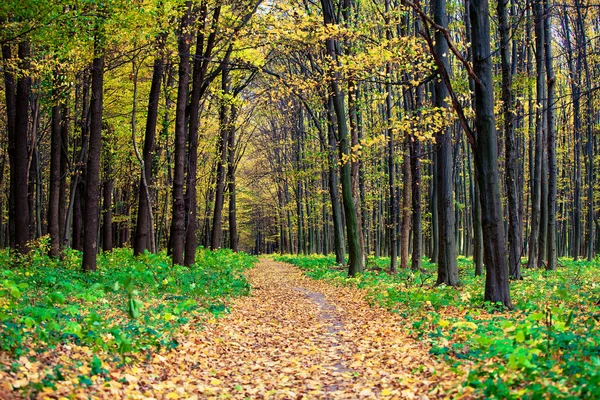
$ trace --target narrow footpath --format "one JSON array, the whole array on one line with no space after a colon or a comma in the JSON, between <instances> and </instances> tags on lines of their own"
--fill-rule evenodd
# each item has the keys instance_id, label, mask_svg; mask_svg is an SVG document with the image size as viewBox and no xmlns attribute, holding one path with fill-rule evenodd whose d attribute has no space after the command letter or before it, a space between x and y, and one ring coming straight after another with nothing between
<instances>
[{"instance_id":1,"label":"narrow footpath","mask_svg":"<svg viewBox=\"0 0 600 400\"><path fill-rule=\"evenodd\" d=\"M149 361L121 373L128 383L120 384L118 376L95 393L98 397L121 396L152 398L209 398L338 399L373 398L426 399L455 397L452 387L456 384L456 377L445 364L439 363L430 355L428 347L406 335L406 322L383 309L370 307L364 300L364 292L356 289L340 287L305 277L299 268L263 258L247 275L253 289L251 296L235 300L231 305L231 312L220 318L208 320L201 331L184 331L179 347L167 354L156 354Z\"/></svg>"}]
</instances>

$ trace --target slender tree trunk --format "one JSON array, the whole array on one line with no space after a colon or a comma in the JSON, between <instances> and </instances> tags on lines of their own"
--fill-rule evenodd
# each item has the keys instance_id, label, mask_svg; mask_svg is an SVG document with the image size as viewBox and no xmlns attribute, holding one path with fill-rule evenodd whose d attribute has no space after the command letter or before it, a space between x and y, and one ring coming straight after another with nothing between
<instances>
[{"instance_id":1,"label":"slender tree trunk","mask_svg":"<svg viewBox=\"0 0 600 400\"><path fill-rule=\"evenodd\" d=\"M134 255L138 256L146 250L153 252L157 249L154 243L154 230L152 212L152 198L150 190L153 183L152 168L156 144L156 132L158 116L161 85L164 68L164 55L163 50L165 37L162 36L157 39L157 50L159 53L154 60L152 80L149 97L142 161L142 168L140 180L140 191L134 243Z\"/></svg>"},{"instance_id":2,"label":"slender tree trunk","mask_svg":"<svg viewBox=\"0 0 600 400\"><path fill-rule=\"evenodd\" d=\"M511 87L512 83L511 63L509 54L510 34L507 12L508 0L497 0L497 10L501 45L500 49L502 76L502 93L505 147L506 191L508 202L508 240L510 276L514 279L521 279L520 259L521 251L521 226L518 205L519 200L518 179L518 151L514 127L513 100Z\"/></svg>"},{"instance_id":3,"label":"slender tree trunk","mask_svg":"<svg viewBox=\"0 0 600 400\"><path fill-rule=\"evenodd\" d=\"M6 106L7 122L8 152L10 177L9 178L10 183L9 192L9 204L8 215L9 219L8 236L8 244L11 248L16 246L15 229L15 174L16 170L15 166L16 158L15 136L16 120L16 86L14 74L12 70L9 66L12 57L10 45L2 45L2 52L4 63L3 67L4 71L4 86Z\"/></svg>"},{"instance_id":4,"label":"slender tree trunk","mask_svg":"<svg viewBox=\"0 0 600 400\"><path fill-rule=\"evenodd\" d=\"M334 250L336 257L336 262L341 265L345 265L345 247L341 205L339 199L339 193L338 184L339 186L336 152L337 145L334 130L334 116L332 99L330 98L327 103L327 119L328 139L329 147L327 152L328 156L328 168L329 190L330 200L332 208L333 229L334 243Z\"/></svg>"},{"instance_id":5,"label":"slender tree trunk","mask_svg":"<svg viewBox=\"0 0 600 400\"><path fill-rule=\"evenodd\" d=\"M548 214L547 263L546 268L549 270L555 270L557 266L557 241L556 234L557 228L556 224L557 174L556 145L555 112L555 79L553 62L552 39L552 30L550 12L549 0L544 0L544 4L545 56L547 82L547 124L548 130L547 134L548 138L548 171L549 175L548 188Z\"/></svg>"},{"instance_id":6,"label":"slender tree trunk","mask_svg":"<svg viewBox=\"0 0 600 400\"><path fill-rule=\"evenodd\" d=\"M446 284L450 286L456 286L459 281L456 259L454 202L453 197L451 130L447 129L434 135L436 142L435 158L436 172L435 178L437 186L439 247L438 252L438 271L437 284ZM432 0L431 5L434 22L441 27L447 27L447 21L446 0ZM441 31L437 30L435 34L435 52L441 56L444 67L448 72L449 68L448 54L449 47L445 37ZM450 95L448 89L441 79L437 79L434 86L434 105L443 109L447 108L446 98Z\"/></svg>"},{"instance_id":7,"label":"slender tree trunk","mask_svg":"<svg viewBox=\"0 0 600 400\"><path fill-rule=\"evenodd\" d=\"M344 94L340 87L339 82L341 78L338 72L334 72L330 83L330 87L333 99L333 106L336 117L338 133L340 159L342 160L342 172L341 176L342 190L342 198L345 212L347 236L349 253L349 275L353 276L363 270L364 266L362 249L359 242L358 223L355 205L352 193L351 164L348 159L349 155L348 126L345 108ZM332 0L321 0L325 25L337 25L335 9ZM337 39L327 38L325 43L326 47L326 51L333 63L339 63L338 56L342 53Z\"/></svg>"},{"instance_id":8,"label":"slender tree trunk","mask_svg":"<svg viewBox=\"0 0 600 400\"><path fill-rule=\"evenodd\" d=\"M477 133L475 154L476 177L480 186L480 197L483 214L482 223L484 246L484 262L486 269L486 279L484 300L495 303L500 302L508 308L512 308L510 296L506 250L499 182L497 136L495 127L494 96L490 50L489 4L487 0L473 0L470 11L473 57L473 70L479 81L475 86L475 129Z\"/></svg>"},{"instance_id":9,"label":"slender tree trunk","mask_svg":"<svg viewBox=\"0 0 600 400\"><path fill-rule=\"evenodd\" d=\"M101 145L103 98L104 56L99 55L94 58L92 69L91 114L88 155L87 164L85 206L84 216L85 220L84 231L82 267L84 271L96 271L96 263L99 221L99 188L100 184L99 173L100 167ZM96 51L102 51L104 50L95 46Z\"/></svg>"},{"instance_id":10,"label":"slender tree trunk","mask_svg":"<svg viewBox=\"0 0 600 400\"><path fill-rule=\"evenodd\" d=\"M63 108L59 100L58 78L56 78L54 83L53 98L54 103L52 107L51 136L50 184L49 189L48 214L48 231L50 235L51 242L50 253L52 257L60 257L61 242L59 220L60 222L60 214L59 210L61 206L60 201L61 174L62 140L62 127L61 112Z\"/></svg>"},{"instance_id":11,"label":"slender tree trunk","mask_svg":"<svg viewBox=\"0 0 600 400\"><path fill-rule=\"evenodd\" d=\"M411 208L412 180L411 173L409 147L410 140L407 138L403 159L402 169L404 186L402 192L402 211L401 234L401 250L400 254L401 264L401 268L406 269L408 267L410 244Z\"/></svg>"},{"instance_id":12,"label":"slender tree trunk","mask_svg":"<svg viewBox=\"0 0 600 400\"><path fill-rule=\"evenodd\" d=\"M222 236L222 211L224 203L224 197L226 173L225 168L227 161L227 145L231 122L228 116L228 104L222 104L220 114L220 136L218 140L217 151L218 159L216 167L217 171L216 176L217 176L212 228L211 241L211 249L216 250L222 246L221 240ZM224 95L229 94L229 68L224 68L222 72L222 90Z\"/></svg>"},{"instance_id":13,"label":"slender tree trunk","mask_svg":"<svg viewBox=\"0 0 600 400\"><path fill-rule=\"evenodd\" d=\"M29 123L29 100L31 89L31 78L26 76L20 76L17 81L15 103L16 107L15 120L14 155L14 174L11 167L11 181L14 181L14 203L15 239L15 248L20 252L24 254L29 252L28 242L30 238L30 214L28 198L28 145ZM23 72L28 73L30 63L30 45L26 42L21 42L18 47L18 52L20 67Z\"/></svg>"},{"instance_id":14,"label":"slender tree trunk","mask_svg":"<svg viewBox=\"0 0 600 400\"><path fill-rule=\"evenodd\" d=\"M232 122L228 137L227 154L228 152L227 174L229 201L229 212L228 217L229 227L230 247L232 251L237 252L238 250L238 243L239 241L237 227L237 214L236 191L236 182L235 178L236 170L236 130L235 126L236 114L236 105L231 105L231 118Z\"/></svg>"},{"instance_id":15,"label":"slender tree trunk","mask_svg":"<svg viewBox=\"0 0 600 400\"><path fill-rule=\"evenodd\" d=\"M542 106L544 102L544 96L545 92L544 83L545 72L544 61L544 36L541 0L535 0L533 7L534 11L536 46L536 51L535 55L536 63L536 87L537 95L536 104L538 105L535 112L536 120L535 143L535 158L532 194L532 206L531 229L529 244L529 249L528 268L535 268L539 265L540 259L539 248L538 244L539 242L541 215L543 151L543 123Z\"/></svg>"},{"instance_id":16,"label":"slender tree trunk","mask_svg":"<svg viewBox=\"0 0 600 400\"><path fill-rule=\"evenodd\" d=\"M178 49L180 58L178 92L176 105L175 138L174 171L172 195L173 199L171 229L169 243L169 248L173 264L184 265L185 229L185 207L184 190L186 143L186 108L188 103L190 58L191 28L193 24L192 9L192 1L187 0L185 4L185 10L181 22L178 44Z\"/></svg>"},{"instance_id":17,"label":"slender tree trunk","mask_svg":"<svg viewBox=\"0 0 600 400\"><path fill-rule=\"evenodd\" d=\"M103 251L112 251L113 247L113 204L112 200L114 185L114 181L112 177L112 172L109 161L105 167L105 181L103 187Z\"/></svg>"}]
</instances>

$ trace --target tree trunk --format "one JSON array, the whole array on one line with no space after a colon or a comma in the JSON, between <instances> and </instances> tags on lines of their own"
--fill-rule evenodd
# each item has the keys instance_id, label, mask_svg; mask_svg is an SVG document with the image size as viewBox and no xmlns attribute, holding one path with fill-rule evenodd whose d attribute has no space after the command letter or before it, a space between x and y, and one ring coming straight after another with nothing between
<instances>
[{"instance_id":1,"label":"tree trunk","mask_svg":"<svg viewBox=\"0 0 600 400\"><path fill-rule=\"evenodd\" d=\"M508 212L509 216L508 227L508 240L510 276L514 279L521 279L520 259L521 251L521 230L520 217L518 206L519 199L518 178L518 151L514 127L513 100L511 87L512 83L511 63L509 54L510 32L507 13L507 6L508 0L498 0L497 8L501 46L500 47L502 78L502 93L505 147L506 191L508 202Z\"/></svg>"},{"instance_id":2,"label":"tree trunk","mask_svg":"<svg viewBox=\"0 0 600 400\"><path fill-rule=\"evenodd\" d=\"M328 139L329 147L327 152L328 156L328 167L329 193L332 210L334 245L334 250L337 264L341 265L345 265L345 246L343 229L342 212L339 197L339 192L338 185L339 185L336 152L337 145L334 130L334 120L332 98L327 103L327 119Z\"/></svg>"},{"instance_id":3,"label":"tree trunk","mask_svg":"<svg viewBox=\"0 0 600 400\"><path fill-rule=\"evenodd\" d=\"M225 168L227 161L227 149L228 137L231 122L228 116L228 104L223 103L221 106L220 117L220 136L218 140L217 151L218 158L216 167L217 169L216 176L217 176L212 228L211 241L211 249L216 250L221 248L222 228L222 213L224 202L225 181L226 175ZM222 91L225 96L229 93L229 68L224 68L222 72ZM225 103L225 98L221 100Z\"/></svg>"},{"instance_id":4,"label":"tree trunk","mask_svg":"<svg viewBox=\"0 0 600 400\"><path fill-rule=\"evenodd\" d=\"M340 77L338 72L333 72L330 87L333 99L333 106L336 117L338 131L339 151L342 162L342 172L341 176L342 190L342 196L345 214L348 245L349 251L349 275L353 276L363 270L364 266L362 250L360 246L356 210L352 192L351 164L348 158L349 157L348 126L345 108L344 94L339 85ZM321 0L325 25L337 25L334 8L332 0ZM339 63L338 57L341 53L337 39L329 38L325 42L326 47L326 51L328 55L334 63Z\"/></svg>"},{"instance_id":5,"label":"tree trunk","mask_svg":"<svg viewBox=\"0 0 600 400\"><path fill-rule=\"evenodd\" d=\"M105 181L103 187L103 251L112 251L113 247L113 222L112 199L114 185L114 181L111 176L112 172L108 162L105 171Z\"/></svg>"},{"instance_id":6,"label":"tree trunk","mask_svg":"<svg viewBox=\"0 0 600 400\"><path fill-rule=\"evenodd\" d=\"M9 207L8 214L9 218L8 239L8 245L14 248L16 244L15 239L15 174L16 170L15 165L16 160L15 147L16 109L16 87L14 74L12 70L8 65L12 58L10 45L2 45L2 54L4 62L4 86L6 105L7 123L6 123L8 142L9 167L10 175L9 179L10 183L9 192Z\"/></svg>"},{"instance_id":7,"label":"tree trunk","mask_svg":"<svg viewBox=\"0 0 600 400\"><path fill-rule=\"evenodd\" d=\"M508 308L513 308L511 304L505 241L499 179L497 137L495 126L494 97L490 48L489 8L487 0L473 0L470 14L472 27L473 70L479 81L475 86L475 129L477 133L474 152L475 156L476 177L480 186L480 197L482 209L482 222L484 245L484 261L486 269L486 279L484 300L495 303L500 302Z\"/></svg>"},{"instance_id":8,"label":"tree trunk","mask_svg":"<svg viewBox=\"0 0 600 400\"><path fill-rule=\"evenodd\" d=\"M143 153L143 161L140 182L140 190L134 242L134 255L139 256L146 250L153 252L157 249L154 243L154 227L152 221L152 197L150 191L153 183L152 166L154 158L156 137L156 131L158 115L161 84L164 68L164 56L163 49L165 37L159 37L157 40L157 50L160 54L154 59L152 80L151 85L148 104L148 111L146 123Z\"/></svg>"},{"instance_id":9,"label":"tree trunk","mask_svg":"<svg viewBox=\"0 0 600 400\"><path fill-rule=\"evenodd\" d=\"M236 167L236 131L235 127L236 113L235 105L231 105L231 115L232 123L228 138L228 144L227 149L228 155L227 174L229 201L229 225L230 247L233 252L238 252L238 243L239 241L237 229L237 214L236 191L236 183L235 179Z\"/></svg>"},{"instance_id":10,"label":"tree trunk","mask_svg":"<svg viewBox=\"0 0 600 400\"><path fill-rule=\"evenodd\" d=\"M190 45L192 36L191 31L193 23L192 12L192 1L187 0L185 4L185 10L181 22L178 44L178 50L180 58L178 92L176 106L174 171L172 195L173 199L171 229L169 243L169 248L173 264L184 265L185 228L185 207L184 190L185 168L186 142L186 109L188 102L188 91L190 60Z\"/></svg>"},{"instance_id":11,"label":"tree trunk","mask_svg":"<svg viewBox=\"0 0 600 400\"><path fill-rule=\"evenodd\" d=\"M86 183L85 206L84 216L85 220L84 229L83 254L82 267L84 271L96 271L96 263L99 220L99 189L100 183L99 176L101 149L103 98L104 55L100 55L94 58L92 69L91 116L87 165ZM96 51L102 51L104 50L95 46Z\"/></svg>"},{"instance_id":12,"label":"tree trunk","mask_svg":"<svg viewBox=\"0 0 600 400\"><path fill-rule=\"evenodd\" d=\"M51 242L50 255L55 258L60 256L61 241L60 237L59 216L60 203L61 171L62 141L62 127L61 112L63 108L59 100L60 95L58 86L59 86L58 78L55 78L53 93L53 99L51 129L50 179L48 209L48 230Z\"/></svg>"},{"instance_id":13,"label":"tree trunk","mask_svg":"<svg viewBox=\"0 0 600 400\"><path fill-rule=\"evenodd\" d=\"M555 270L557 266L557 245L556 232L557 228L556 224L557 174L556 147L555 110L555 79L553 63L552 38L552 33L550 8L548 0L544 0L544 4L545 56L547 82L547 125L548 129L547 133L548 139L548 196L547 200L548 204L547 253L547 263L546 268L549 270Z\"/></svg>"},{"instance_id":14,"label":"tree trunk","mask_svg":"<svg viewBox=\"0 0 600 400\"><path fill-rule=\"evenodd\" d=\"M20 76L17 82L15 103L16 107L15 119L14 160L14 173L11 173L11 182L14 178L14 198L15 242L15 248L20 252L24 254L29 251L28 242L30 238L30 214L28 198L28 144L29 122L29 100L31 88L31 79L27 76ZM30 45L26 42L21 42L18 47L18 52L20 67L26 74L29 69Z\"/></svg>"},{"instance_id":15,"label":"tree trunk","mask_svg":"<svg viewBox=\"0 0 600 400\"><path fill-rule=\"evenodd\" d=\"M401 264L401 268L406 269L408 267L410 244L411 208L412 180L410 162L410 156L408 148L410 144L410 140L407 138L405 142L406 144L406 148L404 152L402 169L403 173L403 179L404 185L402 193L402 210L401 233L401 250L400 254Z\"/></svg>"},{"instance_id":16,"label":"tree trunk","mask_svg":"<svg viewBox=\"0 0 600 400\"><path fill-rule=\"evenodd\" d=\"M446 284L450 286L456 286L459 281L456 259L454 202L453 197L452 162L452 154L451 135L448 128L444 131L438 132L434 135L436 142L435 157L436 173L435 178L437 186L439 247L438 252L438 271L437 284ZM441 27L447 27L447 21L446 0L432 0L431 5L434 22ZM449 52L449 47L445 37L441 31L437 30L435 34L435 52L441 56L444 67L448 72L449 68L448 56ZM446 99L449 95L449 91L442 79L437 79L434 86L434 105L443 109L447 108Z\"/></svg>"},{"instance_id":17,"label":"tree trunk","mask_svg":"<svg viewBox=\"0 0 600 400\"><path fill-rule=\"evenodd\" d=\"M541 108L543 107L545 91L544 79L545 75L544 58L544 36L541 0L535 0L533 7L534 13L536 44L536 50L535 54L536 64L536 90L537 94L536 103L537 105L535 113L536 120L535 143L535 158L532 194L532 206L531 229L529 244L528 268L536 268L540 263L539 244L541 211L542 183L542 172L543 162L542 158L543 150L543 117Z\"/></svg>"}]
</instances>

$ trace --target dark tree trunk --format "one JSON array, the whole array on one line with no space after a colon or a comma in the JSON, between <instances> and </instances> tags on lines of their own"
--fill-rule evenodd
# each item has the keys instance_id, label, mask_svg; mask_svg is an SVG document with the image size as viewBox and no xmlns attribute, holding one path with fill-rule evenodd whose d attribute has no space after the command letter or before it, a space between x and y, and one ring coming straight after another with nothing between
<instances>
[{"instance_id":1,"label":"dark tree trunk","mask_svg":"<svg viewBox=\"0 0 600 400\"><path fill-rule=\"evenodd\" d=\"M436 173L435 178L437 186L439 247L438 252L438 271L437 284L457 285L459 281L456 259L454 203L453 199L452 154L451 135L448 128L444 131L438 132L434 135L436 142L435 157ZM441 27L447 27L447 21L446 0L432 0L431 5L434 22ZM448 56L449 47L445 37L441 31L437 30L435 34L435 52L442 57L444 67L448 72L449 68ZM434 86L434 106L447 109L446 99L449 95L449 91L442 79L437 79Z\"/></svg>"},{"instance_id":2,"label":"dark tree trunk","mask_svg":"<svg viewBox=\"0 0 600 400\"><path fill-rule=\"evenodd\" d=\"M193 23L192 12L192 2L188 0L185 4L185 10L181 22L178 44L178 50L180 58L178 92L176 105L175 138L174 171L172 195L173 199L171 229L169 243L169 248L173 264L184 265L185 227L185 207L184 190L186 143L186 109L188 101L188 90L190 62L190 45L192 36L191 31Z\"/></svg>"},{"instance_id":3,"label":"dark tree trunk","mask_svg":"<svg viewBox=\"0 0 600 400\"><path fill-rule=\"evenodd\" d=\"M509 308L513 308L511 304L505 241L499 181L497 136L495 126L493 80L490 53L490 45L489 6L487 0L473 0L470 14L472 27L473 70L479 81L475 86L475 129L477 133L474 152L475 156L476 177L480 186L480 195L482 210L482 222L484 245L484 262L486 269L486 279L484 300L495 303L500 302Z\"/></svg>"},{"instance_id":4,"label":"dark tree trunk","mask_svg":"<svg viewBox=\"0 0 600 400\"><path fill-rule=\"evenodd\" d=\"M422 222L421 199L421 168L420 164L421 143L419 139L415 139L410 142L411 169L412 185L412 235L413 243L412 247L411 268L417 270L421 268L422 246Z\"/></svg>"},{"instance_id":5,"label":"dark tree trunk","mask_svg":"<svg viewBox=\"0 0 600 400\"><path fill-rule=\"evenodd\" d=\"M550 8L548 0L544 0L544 5L545 53L546 70L547 80L547 108L548 164L548 207L547 250L547 263L546 268L549 270L555 270L557 266L557 245L556 232L557 228L556 224L557 174L556 146L555 111L555 79L553 62L552 39L552 30L550 18Z\"/></svg>"},{"instance_id":6,"label":"dark tree trunk","mask_svg":"<svg viewBox=\"0 0 600 400\"><path fill-rule=\"evenodd\" d=\"M362 166L360 159L360 154L354 154L352 158L351 172L352 176L352 190L355 201L355 205L357 212L357 218L359 239L359 243L364 257L364 253L365 245L363 231L362 209L363 205L361 202L360 189L360 177ZM351 145L353 149L361 148L359 139L362 135L360 132L361 127L359 123L359 111L358 90L357 83L351 80L348 82L348 96L349 116L351 136ZM363 263L366 261L363 258Z\"/></svg>"},{"instance_id":7,"label":"dark tree trunk","mask_svg":"<svg viewBox=\"0 0 600 400\"><path fill-rule=\"evenodd\" d=\"M113 206L112 202L114 183L112 176L112 170L110 166L110 161L106 163L104 171L105 177L105 181L103 187L103 251L112 251L113 247Z\"/></svg>"},{"instance_id":8,"label":"dark tree trunk","mask_svg":"<svg viewBox=\"0 0 600 400\"><path fill-rule=\"evenodd\" d=\"M11 182L14 178L14 205L15 235L15 248L22 253L26 253L29 251L28 244L30 237L30 214L28 198L28 144L29 122L29 100L31 88L31 79L26 76L20 76L17 82L16 93L15 135L14 144L14 173L11 173ZM18 50L20 68L25 71L29 70L30 45L26 42L19 43Z\"/></svg>"},{"instance_id":9,"label":"dark tree trunk","mask_svg":"<svg viewBox=\"0 0 600 400\"><path fill-rule=\"evenodd\" d=\"M576 60L573 60L573 52L571 35L569 21L569 17L565 8L563 19L565 38L567 60L569 69L569 77L573 107L573 128L574 136L573 140L574 146L574 176L573 187L572 238L571 255L575 260L579 259L581 247L581 153L581 135L582 131L580 110L581 88L580 90L581 58L578 54Z\"/></svg>"},{"instance_id":10,"label":"dark tree trunk","mask_svg":"<svg viewBox=\"0 0 600 400\"><path fill-rule=\"evenodd\" d=\"M50 253L51 257L59 257L61 245L60 224L60 211L61 205L60 200L61 176L62 140L62 128L61 112L63 108L59 100L58 78L56 78L54 83L55 87L53 91L53 98L51 130L50 179L48 209L48 230L51 242Z\"/></svg>"},{"instance_id":11,"label":"dark tree trunk","mask_svg":"<svg viewBox=\"0 0 600 400\"><path fill-rule=\"evenodd\" d=\"M328 128L328 140L329 146L328 153L328 165L329 193L332 210L334 245L334 250L336 257L336 262L341 265L345 265L345 248L341 205L339 199L339 192L338 185L339 183L338 174L336 152L337 145L334 130L334 118L333 105L331 99L327 102Z\"/></svg>"},{"instance_id":12,"label":"dark tree trunk","mask_svg":"<svg viewBox=\"0 0 600 400\"><path fill-rule=\"evenodd\" d=\"M229 203L229 216L228 214L230 247L233 252L238 252L238 246L237 217L236 190L236 183L235 179L236 167L236 130L234 125L236 118L236 110L234 105L231 106L231 117L232 123L228 138L228 144L227 149L228 157L227 168Z\"/></svg>"},{"instance_id":13,"label":"dark tree trunk","mask_svg":"<svg viewBox=\"0 0 600 400\"><path fill-rule=\"evenodd\" d=\"M540 262L539 246L540 232L542 191L543 143L543 116L541 107L536 107L535 115L536 117L534 175L533 177L531 230L529 244L528 268L536 268ZM545 75L544 56L544 46L543 11L541 5L541 0L535 0L533 5L535 25L536 47L535 57L536 61L536 91L537 93L536 104L541 105L544 103L545 91L544 79Z\"/></svg>"},{"instance_id":14,"label":"dark tree trunk","mask_svg":"<svg viewBox=\"0 0 600 400\"><path fill-rule=\"evenodd\" d=\"M510 276L515 279L521 279L520 259L521 251L521 227L519 210L518 167L518 151L514 127L513 100L511 87L512 83L512 76L509 52L510 34L507 12L507 6L508 0L498 0L497 8L501 46L500 47L502 78L502 93L505 148L506 190L508 201L508 212L509 216L508 227L508 243Z\"/></svg>"},{"instance_id":15,"label":"dark tree trunk","mask_svg":"<svg viewBox=\"0 0 600 400\"><path fill-rule=\"evenodd\" d=\"M65 101L62 107L61 142L60 175L59 198L59 233L60 247L65 246L66 244L64 232L65 232L66 218L67 190L68 159L69 126L69 108Z\"/></svg>"},{"instance_id":16,"label":"dark tree trunk","mask_svg":"<svg viewBox=\"0 0 600 400\"><path fill-rule=\"evenodd\" d=\"M184 265L189 266L194 265L197 245L197 191L196 187L198 154L198 138L200 101L207 88L206 75L215 42L215 37L221 9L220 5L215 8L212 25L212 29L207 40L205 34L207 15L207 4L203 1L200 7L200 21L203 25L197 34L196 53L194 61L191 100L189 107L188 165L186 183L186 216L187 222L185 244L185 256ZM225 62L229 61L227 56Z\"/></svg>"},{"instance_id":17,"label":"dark tree trunk","mask_svg":"<svg viewBox=\"0 0 600 400\"><path fill-rule=\"evenodd\" d=\"M413 194L410 161L410 156L408 148L410 145L410 139L405 140L406 145L406 149L404 152L402 168L404 185L402 193L402 210L401 233L401 250L400 254L401 264L401 268L406 269L408 267L410 244L411 208L411 195Z\"/></svg>"},{"instance_id":18,"label":"dark tree trunk","mask_svg":"<svg viewBox=\"0 0 600 400\"><path fill-rule=\"evenodd\" d=\"M73 213L72 236L72 247L77 250L83 251L83 216L85 189L85 184L82 182L78 182L74 189L75 193L73 203Z\"/></svg>"},{"instance_id":19,"label":"dark tree trunk","mask_svg":"<svg viewBox=\"0 0 600 400\"><path fill-rule=\"evenodd\" d=\"M161 85L164 68L164 56L163 52L164 40L167 38L161 37L157 39L157 51L161 54L154 59L153 72L148 104L148 113L146 122L144 146L143 151L143 168L142 175L140 179L140 190L134 242L134 255L138 256L146 250L153 251L157 250L152 245L154 233L154 227L151 222L152 204L152 198L150 190L153 184L152 168L156 144L156 133Z\"/></svg>"},{"instance_id":20,"label":"dark tree trunk","mask_svg":"<svg viewBox=\"0 0 600 400\"><path fill-rule=\"evenodd\" d=\"M15 174L16 170L15 165L16 159L15 136L16 114L16 87L14 74L11 68L7 65L12 58L10 45L2 45L2 54L4 62L4 87L6 104L7 124L8 149L10 177L9 198L9 208L8 213L9 219L8 238L9 236L8 244L11 248L16 246L15 231Z\"/></svg>"},{"instance_id":21,"label":"dark tree trunk","mask_svg":"<svg viewBox=\"0 0 600 400\"><path fill-rule=\"evenodd\" d=\"M211 249L216 250L222 247L222 212L224 204L225 181L226 175L225 167L227 162L227 149L228 137L231 122L228 115L228 111L229 105L225 103L221 105L220 116L220 135L217 146L217 154L218 158L216 166L216 184L215 199L213 213L213 220L211 238ZM223 94L228 94L230 90L229 83L229 68L224 68L222 72L222 88Z\"/></svg>"},{"instance_id":22,"label":"dark tree trunk","mask_svg":"<svg viewBox=\"0 0 600 400\"><path fill-rule=\"evenodd\" d=\"M99 189L100 183L99 176L101 152L101 143L103 99L104 55L99 55L93 60L92 72L91 115L87 167L86 182L85 207L84 216L85 220L84 229L83 254L82 267L84 271L96 271L96 265L99 219ZM96 50L101 50L96 47Z\"/></svg>"},{"instance_id":23,"label":"dark tree trunk","mask_svg":"<svg viewBox=\"0 0 600 400\"><path fill-rule=\"evenodd\" d=\"M390 273L397 273L397 240L396 229L398 216L397 203L395 192L395 164L394 160L395 156L395 148L393 131L391 126L392 112L392 100L391 83L386 83L386 123L389 125L386 131L387 137L387 152L386 156L387 160L388 184L389 206L388 223L387 223L389 242L390 254ZM386 66L386 75L391 76L391 65ZM386 6L389 6L389 1L386 1Z\"/></svg>"},{"instance_id":24,"label":"dark tree trunk","mask_svg":"<svg viewBox=\"0 0 600 400\"><path fill-rule=\"evenodd\" d=\"M345 214L348 245L349 251L349 275L352 276L362 271L364 267L362 247L360 247L357 216L352 190L351 164L347 159L349 156L348 126L345 108L344 94L339 85L340 78L339 73L335 73L330 83L330 87L333 99L333 106L336 117L338 133L340 159L346 159L342 166L341 182L342 184L342 196ZM335 9L332 0L321 0L325 25L336 25ZM326 52L333 62L339 62L338 57L341 53L340 45L336 39L330 38L326 40Z\"/></svg>"}]
</instances>

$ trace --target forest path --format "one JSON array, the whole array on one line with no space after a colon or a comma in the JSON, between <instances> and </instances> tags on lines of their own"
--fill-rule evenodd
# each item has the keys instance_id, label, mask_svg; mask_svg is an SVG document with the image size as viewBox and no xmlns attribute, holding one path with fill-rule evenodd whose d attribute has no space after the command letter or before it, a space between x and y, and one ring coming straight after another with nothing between
<instances>
[{"instance_id":1,"label":"forest path","mask_svg":"<svg viewBox=\"0 0 600 400\"><path fill-rule=\"evenodd\" d=\"M431 356L427 346L406 335L405 321L381 308L371 307L364 300L364 291L338 286L308 278L296 267L264 258L246 274L252 286L251 296L237 299L231 305L231 312L219 318L208 321L201 331L185 331L179 347L165 354L158 355L126 374L129 394L136 391L148 397L161 398L273 398L277 399L316 398L432 398L447 397L457 377ZM132 374L138 378L132 382Z\"/></svg>"}]
</instances>

